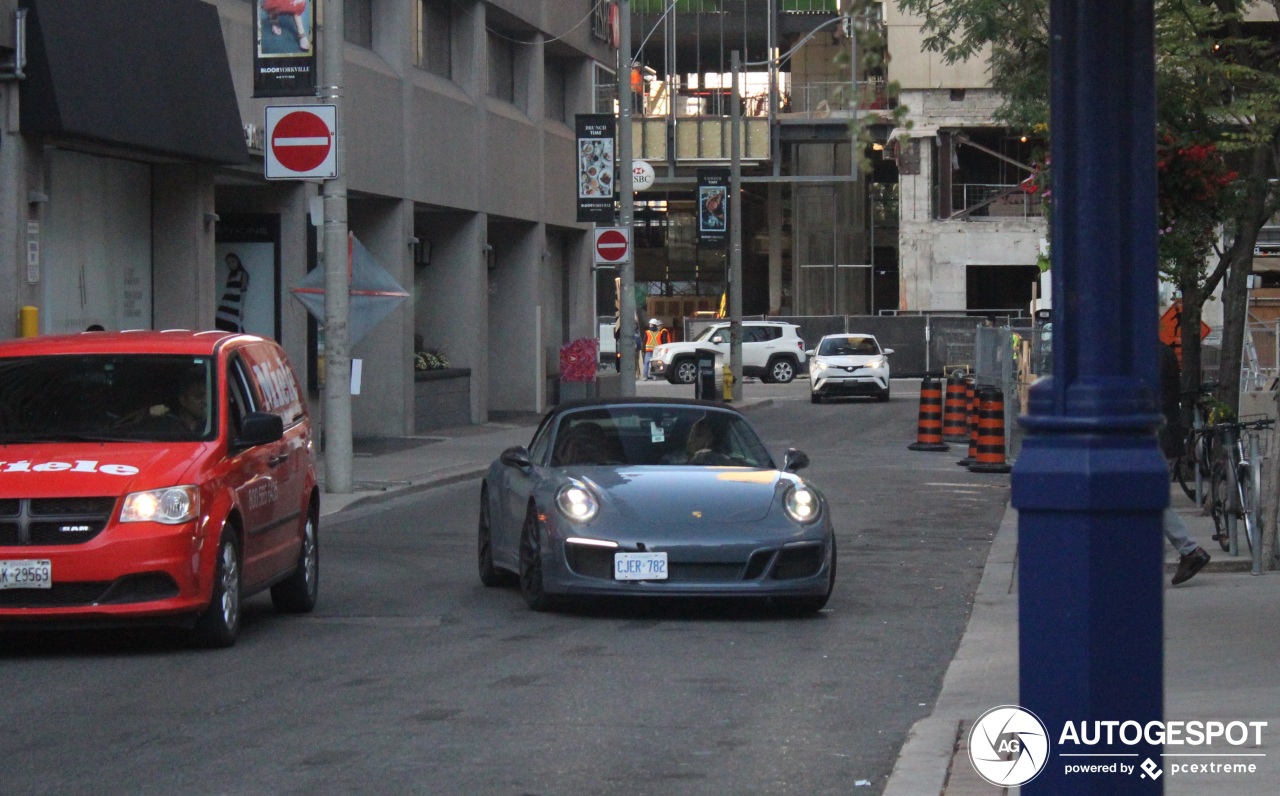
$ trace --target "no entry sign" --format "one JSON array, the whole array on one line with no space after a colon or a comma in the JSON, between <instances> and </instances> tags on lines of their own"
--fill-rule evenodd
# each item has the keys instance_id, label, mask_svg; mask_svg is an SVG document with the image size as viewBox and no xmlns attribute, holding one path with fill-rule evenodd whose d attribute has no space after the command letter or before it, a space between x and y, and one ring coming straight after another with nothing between
<instances>
[{"instance_id":1,"label":"no entry sign","mask_svg":"<svg viewBox=\"0 0 1280 796\"><path fill-rule=\"evenodd\" d=\"M630 255L630 240L629 229L622 227L598 227L595 231L595 264L600 265L610 265L629 261Z\"/></svg>"},{"instance_id":2,"label":"no entry sign","mask_svg":"<svg viewBox=\"0 0 1280 796\"><path fill-rule=\"evenodd\" d=\"M274 106L266 108L266 142L265 175L266 179L303 179L310 178L331 179L337 176L336 165L336 107L331 105L316 106Z\"/></svg>"}]
</instances>

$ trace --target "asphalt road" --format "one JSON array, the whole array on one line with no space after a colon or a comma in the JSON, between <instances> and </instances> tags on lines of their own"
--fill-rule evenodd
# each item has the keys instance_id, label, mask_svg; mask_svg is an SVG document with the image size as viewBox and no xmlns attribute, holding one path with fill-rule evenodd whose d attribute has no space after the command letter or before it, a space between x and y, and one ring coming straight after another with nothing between
<instances>
[{"instance_id":1,"label":"asphalt road","mask_svg":"<svg viewBox=\"0 0 1280 796\"><path fill-rule=\"evenodd\" d=\"M918 404L911 383L895 384L894 401L809 405L806 384L746 386L775 400L749 414L776 455L792 445L811 455L810 478L827 492L836 520L840 555L839 578L830 606L817 616L794 620L755 606L701 602L654 606L617 603L549 614L528 612L515 589L485 589L475 577L474 531L478 481L440 488L328 518L322 530L321 607L309 617L277 617L264 596L249 601L241 641L229 651L193 651L172 635L150 632L0 636L0 719L5 729L0 765L0 793L190 794L345 793L501 794L879 794L912 722L929 713L964 626L989 545L1007 501L1008 476L974 475L954 464L960 453L912 453Z\"/></svg>"}]
</instances>

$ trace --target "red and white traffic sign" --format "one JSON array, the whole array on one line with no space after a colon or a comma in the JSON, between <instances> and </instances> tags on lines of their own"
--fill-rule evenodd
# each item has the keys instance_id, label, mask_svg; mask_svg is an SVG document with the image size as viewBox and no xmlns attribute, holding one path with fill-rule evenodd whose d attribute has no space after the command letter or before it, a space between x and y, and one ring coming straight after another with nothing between
<instances>
[{"instance_id":1,"label":"red and white traffic sign","mask_svg":"<svg viewBox=\"0 0 1280 796\"><path fill-rule=\"evenodd\" d=\"M631 255L630 250L630 229L623 227L596 227L594 241L595 265L608 265L617 264L629 261Z\"/></svg>"},{"instance_id":2,"label":"red and white traffic sign","mask_svg":"<svg viewBox=\"0 0 1280 796\"><path fill-rule=\"evenodd\" d=\"M314 106L272 106L266 108L265 134L266 138L265 175L266 179L301 179L312 178L331 179L337 176L336 161L336 105Z\"/></svg>"}]
</instances>

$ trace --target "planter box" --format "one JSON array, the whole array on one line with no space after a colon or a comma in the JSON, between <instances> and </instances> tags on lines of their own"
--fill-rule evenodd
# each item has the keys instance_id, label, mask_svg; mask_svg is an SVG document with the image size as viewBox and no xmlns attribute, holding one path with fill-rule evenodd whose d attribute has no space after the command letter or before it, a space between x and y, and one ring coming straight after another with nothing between
<instances>
[{"instance_id":1,"label":"planter box","mask_svg":"<svg viewBox=\"0 0 1280 796\"><path fill-rule=\"evenodd\" d=\"M420 433L439 428L471 424L470 378L471 372L469 368L449 368L440 370L414 371L414 433Z\"/></svg>"}]
</instances>

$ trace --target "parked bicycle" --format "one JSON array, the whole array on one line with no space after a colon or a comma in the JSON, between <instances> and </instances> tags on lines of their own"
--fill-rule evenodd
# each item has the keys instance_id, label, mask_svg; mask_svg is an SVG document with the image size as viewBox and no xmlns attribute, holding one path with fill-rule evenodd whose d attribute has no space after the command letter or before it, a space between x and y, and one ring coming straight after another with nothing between
<instances>
[{"instance_id":1,"label":"parked bicycle","mask_svg":"<svg viewBox=\"0 0 1280 796\"><path fill-rule=\"evenodd\" d=\"M1216 380L1202 383L1198 388L1182 393L1184 405L1189 402L1191 406L1191 426L1187 430L1181 454L1173 463L1173 476L1178 482L1187 496L1199 505L1203 505L1205 486L1209 484L1214 450L1214 437L1210 425L1217 419L1218 409L1212 396L1219 384Z\"/></svg>"},{"instance_id":2,"label":"parked bicycle","mask_svg":"<svg viewBox=\"0 0 1280 796\"><path fill-rule=\"evenodd\" d=\"M1209 508L1215 524L1214 538L1224 551L1231 551L1230 522L1243 522L1246 542L1250 550L1260 541L1262 533L1259 432L1274 425L1274 419L1260 419L1246 422L1218 422L1209 427L1217 440L1219 454L1213 462L1209 479Z\"/></svg>"}]
</instances>

